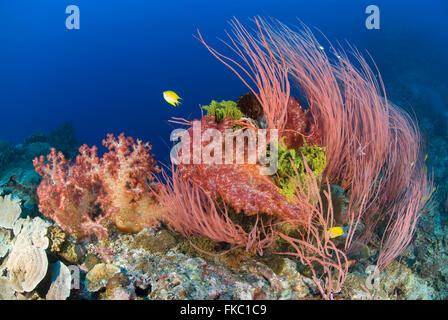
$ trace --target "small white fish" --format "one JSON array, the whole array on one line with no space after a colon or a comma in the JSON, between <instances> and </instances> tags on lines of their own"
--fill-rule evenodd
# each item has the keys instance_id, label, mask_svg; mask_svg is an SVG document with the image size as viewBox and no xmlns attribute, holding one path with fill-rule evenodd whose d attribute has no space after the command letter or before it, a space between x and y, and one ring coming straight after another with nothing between
<instances>
[{"instance_id":1,"label":"small white fish","mask_svg":"<svg viewBox=\"0 0 448 320\"><path fill-rule=\"evenodd\" d=\"M318 48L323 51L324 49L324 47L320 45L319 44Z\"/></svg>"}]
</instances>

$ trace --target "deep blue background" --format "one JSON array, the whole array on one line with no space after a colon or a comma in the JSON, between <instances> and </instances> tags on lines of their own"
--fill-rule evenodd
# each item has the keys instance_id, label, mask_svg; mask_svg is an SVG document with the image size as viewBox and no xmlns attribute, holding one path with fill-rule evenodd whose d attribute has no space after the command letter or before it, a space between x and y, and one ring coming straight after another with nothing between
<instances>
[{"instance_id":1,"label":"deep blue background","mask_svg":"<svg viewBox=\"0 0 448 320\"><path fill-rule=\"evenodd\" d=\"M166 121L173 116L190 118L200 116L198 104L208 104L211 99L234 99L247 91L234 74L212 57L204 47L192 36L198 27L209 43L218 49L224 48L216 38L224 36L224 29L228 29L227 21L234 16L245 22L255 15L274 17L286 23L295 23L298 18L308 25L317 27L332 40L347 40L357 46L361 51L368 50L375 59L388 86L395 87L399 84L410 86L417 81L438 93L442 103L435 106L430 104L424 107L429 115L446 114L447 110L440 110L446 100L448 52L448 0L409 1L315 0L199 1L115 0L0 0L0 139L18 143L25 137L37 130L46 131L53 129L62 121L73 120L79 140L91 144L99 144L108 132L121 133L151 141L158 159L166 162L170 145L169 138L172 126ZM370 4L379 5L381 12L381 30L368 31L365 27L365 7ZM67 30L65 26L65 7L71 4L79 5L81 13L81 30ZM174 90L185 100L177 109L164 102L162 94L163 90ZM400 97L400 91L394 91L393 98L406 101L406 97Z\"/></svg>"}]
</instances>

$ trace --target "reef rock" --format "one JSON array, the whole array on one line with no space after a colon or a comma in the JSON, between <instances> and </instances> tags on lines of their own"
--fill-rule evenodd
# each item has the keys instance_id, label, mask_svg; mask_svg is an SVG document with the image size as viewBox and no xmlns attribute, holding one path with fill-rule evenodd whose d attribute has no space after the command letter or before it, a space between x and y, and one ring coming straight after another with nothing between
<instances>
[{"instance_id":1,"label":"reef rock","mask_svg":"<svg viewBox=\"0 0 448 320\"><path fill-rule=\"evenodd\" d=\"M116 266L112 264L107 264L101 263L95 265L92 270L89 271L86 276L86 285L89 292L95 292L106 286L108 280L112 278L116 274L120 272L120 269Z\"/></svg>"}]
</instances>

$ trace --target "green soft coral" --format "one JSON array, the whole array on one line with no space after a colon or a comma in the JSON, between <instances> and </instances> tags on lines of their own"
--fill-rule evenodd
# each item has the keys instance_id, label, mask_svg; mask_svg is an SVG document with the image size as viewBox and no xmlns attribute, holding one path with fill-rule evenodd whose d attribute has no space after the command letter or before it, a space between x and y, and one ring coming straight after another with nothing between
<instances>
[{"instance_id":1,"label":"green soft coral","mask_svg":"<svg viewBox=\"0 0 448 320\"><path fill-rule=\"evenodd\" d=\"M224 118L229 117L234 120L238 120L245 116L239 108L238 108L236 103L232 101L228 101L222 100L224 101L218 102L213 99L209 106L202 106L207 112L207 117L214 116L218 123L223 122Z\"/></svg>"},{"instance_id":2,"label":"green soft coral","mask_svg":"<svg viewBox=\"0 0 448 320\"><path fill-rule=\"evenodd\" d=\"M319 181L326 166L326 162L325 147L321 147L316 145L311 145L309 146L305 144L299 148L299 152L293 149L289 149L282 143L281 143L278 150L278 182L283 192L288 198L292 198L295 188L294 181L298 181L294 167L295 167L299 176L302 186L305 185L305 167L303 157L305 158L310 168Z\"/></svg>"}]
</instances>

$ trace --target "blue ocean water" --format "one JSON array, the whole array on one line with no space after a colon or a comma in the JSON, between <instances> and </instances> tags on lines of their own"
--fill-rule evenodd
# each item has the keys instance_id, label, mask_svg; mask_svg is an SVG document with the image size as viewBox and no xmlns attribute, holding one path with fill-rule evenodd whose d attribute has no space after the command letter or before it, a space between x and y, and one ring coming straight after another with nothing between
<instances>
[{"instance_id":1,"label":"blue ocean water","mask_svg":"<svg viewBox=\"0 0 448 320\"><path fill-rule=\"evenodd\" d=\"M157 159L166 163L171 145L169 138L173 125L167 122L172 117L196 118L200 116L199 105L208 104L211 100L234 99L248 91L237 77L211 55L193 36L198 28L210 44L227 52L217 38L224 38L228 20L234 16L245 22L255 15L275 18L289 24L298 24L298 18L309 26L318 28L332 41L347 41L372 55L382 73L391 98L402 103L404 107L431 117L442 129L448 119L447 110L448 39L446 24L448 5L447 0L409 1L320 0L306 1L299 0L193 1L129 0L125 1L89 0L0 0L0 139L18 143L37 130L45 132L56 128L61 122L72 120L80 142L98 145L107 133L125 133L151 142ZM372 4L379 6L381 21L380 30L369 30L365 27L366 7ZM67 5L77 5L80 10L80 30L68 30L65 25L67 16L65 12ZM184 100L178 109L169 105L161 98L164 90L175 90ZM423 90L430 101L417 107L409 95Z\"/></svg>"}]
</instances>

